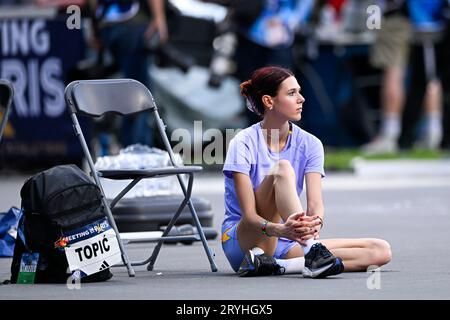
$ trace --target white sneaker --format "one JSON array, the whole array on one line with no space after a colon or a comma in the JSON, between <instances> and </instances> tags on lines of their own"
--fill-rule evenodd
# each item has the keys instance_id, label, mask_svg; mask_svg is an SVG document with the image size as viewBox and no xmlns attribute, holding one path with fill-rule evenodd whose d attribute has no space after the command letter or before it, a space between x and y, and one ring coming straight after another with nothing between
<instances>
[{"instance_id":1,"label":"white sneaker","mask_svg":"<svg viewBox=\"0 0 450 320\"><path fill-rule=\"evenodd\" d=\"M398 147L396 139L380 136L371 142L362 146L361 149L365 154L370 155L380 154L387 153L394 153L398 151Z\"/></svg>"},{"instance_id":2,"label":"white sneaker","mask_svg":"<svg viewBox=\"0 0 450 320\"><path fill-rule=\"evenodd\" d=\"M432 131L430 130L425 133L424 137L418 141L416 145L418 148L430 150L437 150L440 148L440 144L442 139L442 131Z\"/></svg>"},{"instance_id":3,"label":"white sneaker","mask_svg":"<svg viewBox=\"0 0 450 320\"><path fill-rule=\"evenodd\" d=\"M257 247L252 248L251 250L255 255L259 255L264 254L264 252L261 248Z\"/></svg>"}]
</instances>

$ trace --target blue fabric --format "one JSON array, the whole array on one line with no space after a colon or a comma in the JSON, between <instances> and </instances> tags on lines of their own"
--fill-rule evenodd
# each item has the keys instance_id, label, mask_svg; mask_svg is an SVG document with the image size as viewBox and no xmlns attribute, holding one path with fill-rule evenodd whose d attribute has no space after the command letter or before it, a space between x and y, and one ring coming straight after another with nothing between
<instances>
[{"instance_id":1,"label":"blue fabric","mask_svg":"<svg viewBox=\"0 0 450 320\"><path fill-rule=\"evenodd\" d=\"M222 246L224 253L232 268L236 273L238 270L240 265L244 258L245 254L240 247L237 236L237 223L234 226L226 230L222 230Z\"/></svg>"},{"instance_id":2,"label":"blue fabric","mask_svg":"<svg viewBox=\"0 0 450 320\"><path fill-rule=\"evenodd\" d=\"M14 250L15 238L9 232L10 230L15 231L17 227L19 220L22 215L22 210L15 207L11 207L5 214L0 214L1 219L0 220L0 257L12 257Z\"/></svg>"},{"instance_id":3,"label":"blue fabric","mask_svg":"<svg viewBox=\"0 0 450 320\"><path fill-rule=\"evenodd\" d=\"M314 0L266 0L264 4L264 8L261 14L247 32L247 36L254 42L262 46L270 48L290 47L294 40L295 29L300 25L304 23L308 20L314 5Z\"/></svg>"},{"instance_id":4,"label":"blue fabric","mask_svg":"<svg viewBox=\"0 0 450 320\"><path fill-rule=\"evenodd\" d=\"M303 188L304 177L306 173L315 172L320 173L323 178L325 176L324 167L324 150L321 141L316 137L300 128L296 125L292 123L292 134L290 134L283 150L278 153L270 150L267 145L264 138L261 126L261 121L241 131L230 141L223 170L225 177L225 214L223 226L226 230L241 220L241 211L234 184L233 172L239 172L249 176L252 184L253 190L256 191L259 186L266 177L269 171L281 160L288 160L295 171L297 182L296 186L297 194L301 195Z\"/></svg>"},{"instance_id":5,"label":"blue fabric","mask_svg":"<svg viewBox=\"0 0 450 320\"><path fill-rule=\"evenodd\" d=\"M99 1L99 5L96 11L97 18L102 17L103 20L109 22L119 22L128 20L132 18L138 12L140 7L139 2L135 1L131 1L123 2L125 1L120 2L116 0L112 1L108 0L102 0L104 1Z\"/></svg>"},{"instance_id":6,"label":"blue fabric","mask_svg":"<svg viewBox=\"0 0 450 320\"><path fill-rule=\"evenodd\" d=\"M225 255L234 271L237 272L244 258L245 254L240 247L237 235L237 224L228 229L222 229L222 247ZM285 255L295 246L300 244L296 242L288 239L283 238L279 238L275 252L273 256L276 259L284 259Z\"/></svg>"},{"instance_id":7,"label":"blue fabric","mask_svg":"<svg viewBox=\"0 0 450 320\"><path fill-rule=\"evenodd\" d=\"M415 27L418 29L430 30L430 31L443 29L444 25L442 14L442 10L445 5L445 0L408 0L407 3L411 20Z\"/></svg>"}]
</instances>

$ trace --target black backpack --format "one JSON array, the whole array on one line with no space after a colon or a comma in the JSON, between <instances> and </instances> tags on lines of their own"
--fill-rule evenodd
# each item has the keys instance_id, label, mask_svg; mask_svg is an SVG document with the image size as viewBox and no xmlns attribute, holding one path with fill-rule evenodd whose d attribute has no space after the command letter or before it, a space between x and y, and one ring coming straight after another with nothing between
<instances>
[{"instance_id":1,"label":"black backpack","mask_svg":"<svg viewBox=\"0 0 450 320\"><path fill-rule=\"evenodd\" d=\"M72 230L88 224L105 217L104 209L101 202L102 196L98 186L94 184L84 172L74 165L60 165L36 174L27 180L20 191L22 202L23 215L20 220L18 229L20 230L16 239L13 259L11 267L11 282L16 284L23 252L39 253L39 259L35 275L34 283L66 283L71 275L64 250L56 249L55 244L65 231ZM113 276L108 268L99 272L81 278L81 282L92 282L109 280Z\"/></svg>"}]
</instances>

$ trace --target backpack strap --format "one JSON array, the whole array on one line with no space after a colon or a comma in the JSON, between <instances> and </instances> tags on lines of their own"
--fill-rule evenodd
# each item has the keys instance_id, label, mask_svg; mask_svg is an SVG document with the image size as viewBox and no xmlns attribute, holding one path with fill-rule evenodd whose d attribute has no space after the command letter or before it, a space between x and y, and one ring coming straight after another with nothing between
<instances>
[{"instance_id":1,"label":"backpack strap","mask_svg":"<svg viewBox=\"0 0 450 320\"><path fill-rule=\"evenodd\" d=\"M23 214L23 207L21 213L21 215L17 228L17 232L18 238L19 236L21 240L24 245L25 249L29 252L31 252L30 248L27 246L24 233L24 225L25 217Z\"/></svg>"}]
</instances>

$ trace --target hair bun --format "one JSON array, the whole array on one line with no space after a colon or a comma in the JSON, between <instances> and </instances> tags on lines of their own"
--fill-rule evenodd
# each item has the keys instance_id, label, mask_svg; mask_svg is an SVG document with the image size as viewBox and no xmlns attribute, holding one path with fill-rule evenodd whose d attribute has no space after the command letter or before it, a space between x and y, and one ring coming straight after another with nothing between
<instances>
[{"instance_id":1,"label":"hair bun","mask_svg":"<svg viewBox=\"0 0 450 320\"><path fill-rule=\"evenodd\" d=\"M252 112L260 116L262 116L261 112L260 112L256 106L254 101L255 97L254 86L252 80L250 79L240 84L240 94L246 98L246 107Z\"/></svg>"},{"instance_id":2,"label":"hair bun","mask_svg":"<svg viewBox=\"0 0 450 320\"><path fill-rule=\"evenodd\" d=\"M268 66L255 70L252 74L249 80L245 81L240 84L240 94L247 100L246 103L248 109L252 112L262 117L265 115L266 107L262 100L263 95L268 95L274 98L278 93L280 85L283 81L289 77L294 76L290 70L281 67L273 66Z\"/></svg>"},{"instance_id":3,"label":"hair bun","mask_svg":"<svg viewBox=\"0 0 450 320\"><path fill-rule=\"evenodd\" d=\"M246 81L245 81L240 84L240 91L241 95L242 95L247 98L251 96L254 88L253 89L253 84L251 79Z\"/></svg>"}]
</instances>

